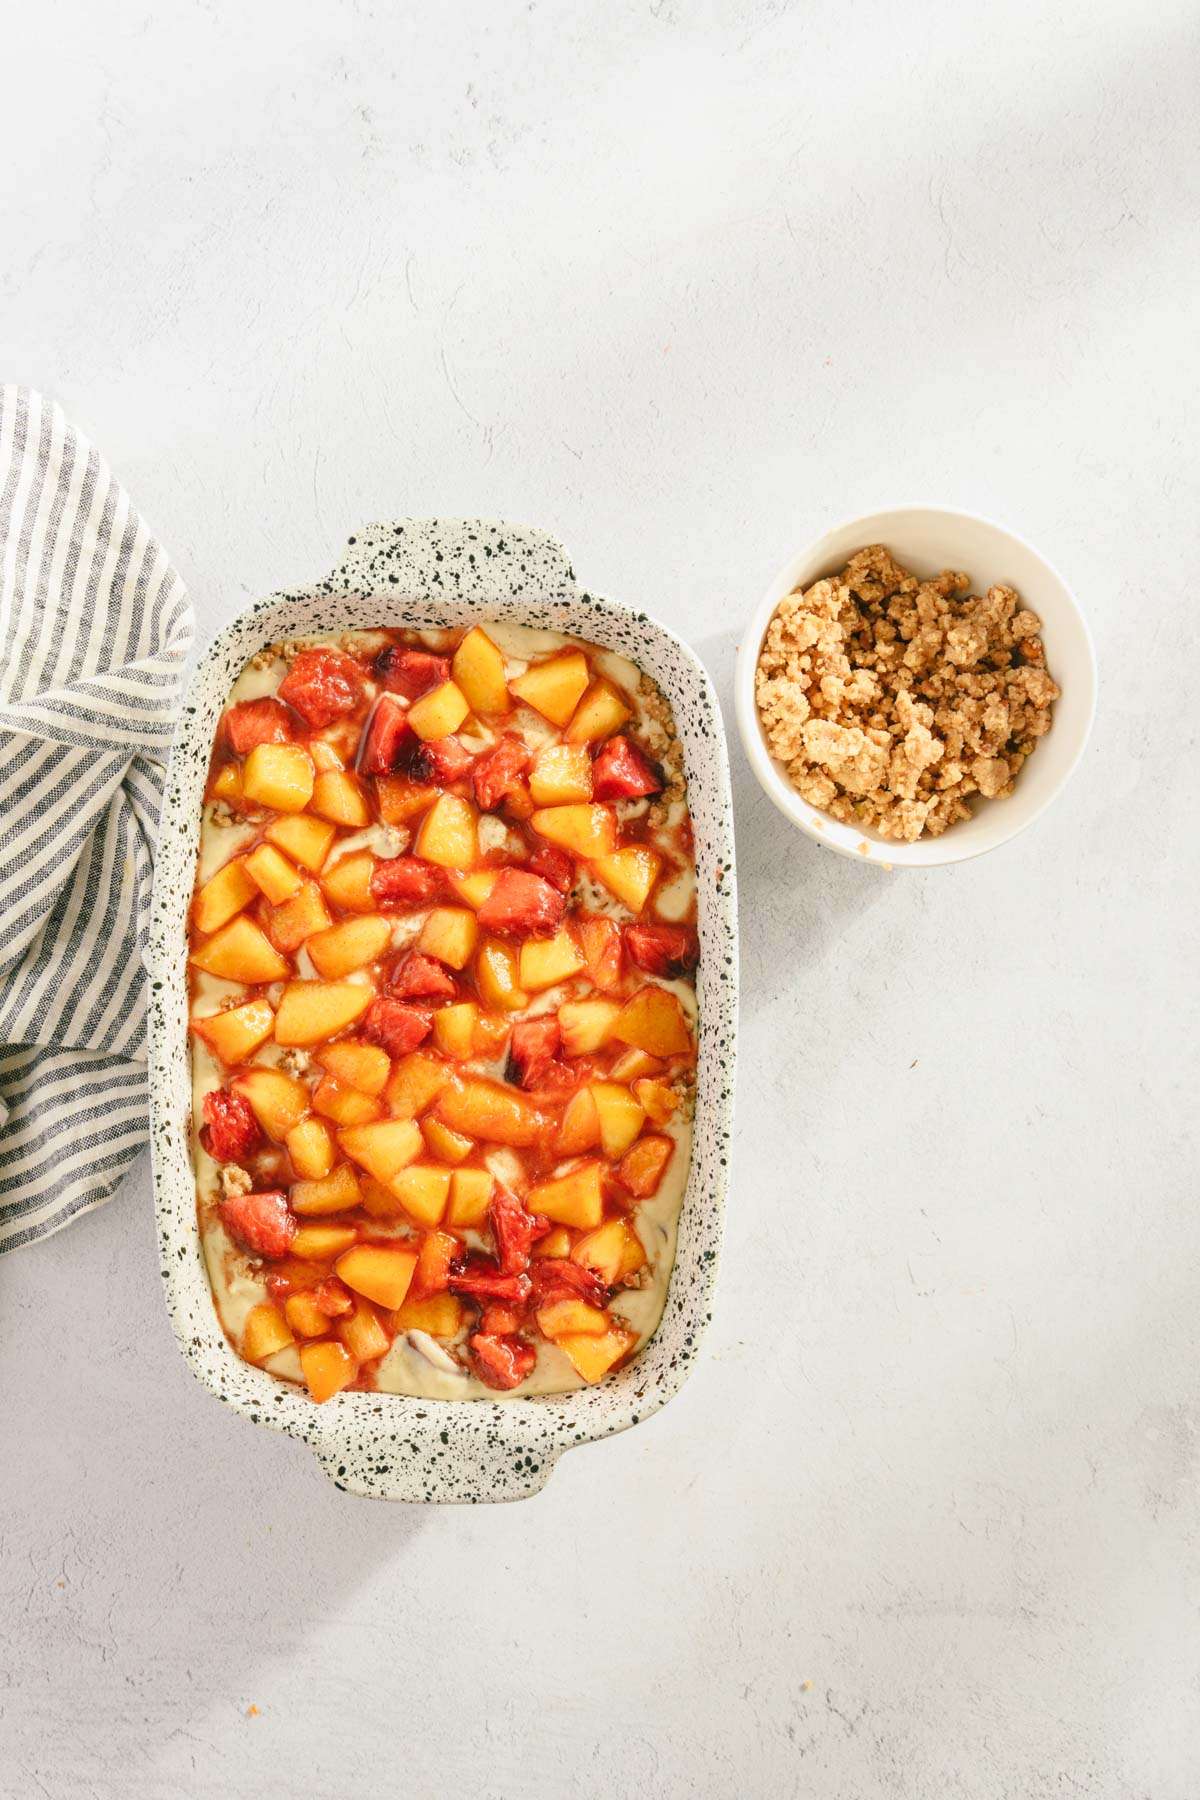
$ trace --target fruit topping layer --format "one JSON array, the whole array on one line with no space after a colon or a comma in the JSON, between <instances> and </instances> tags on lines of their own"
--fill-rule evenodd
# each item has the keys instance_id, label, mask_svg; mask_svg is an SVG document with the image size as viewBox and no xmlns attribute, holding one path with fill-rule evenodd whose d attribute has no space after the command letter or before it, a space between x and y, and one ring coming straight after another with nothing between
<instances>
[{"instance_id":1,"label":"fruit topping layer","mask_svg":"<svg viewBox=\"0 0 1200 1800\"><path fill-rule=\"evenodd\" d=\"M191 939L195 1165L202 1239L219 1318L239 1354L324 1401L347 1387L465 1399L556 1392L599 1381L638 1353L661 1318L688 1166L696 1042L697 901L680 751L664 696L629 663L584 642L510 625L451 632L374 631L264 650L239 678L217 732L205 803Z\"/></svg>"}]
</instances>

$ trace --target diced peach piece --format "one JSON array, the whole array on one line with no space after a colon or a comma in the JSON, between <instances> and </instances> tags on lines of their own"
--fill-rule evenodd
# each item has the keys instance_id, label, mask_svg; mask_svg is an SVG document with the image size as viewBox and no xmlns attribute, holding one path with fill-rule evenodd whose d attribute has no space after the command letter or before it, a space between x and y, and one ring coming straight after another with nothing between
<instances>
[{"instance_id":1,"label":"diced peach piece","mask_svg":"<svg viewBox=\"0 0 1200 1800\"><path fill-rule=\"evenodd\" d=\"M441 1230L429 1229L422 1238L417 1263L409 1293L410 1300L446 1291L452 1266L463 1250L463 1244L456 1235Z\"/></svg>"},{"instance_id":2,"label":"diced peach piece","mask_svg":"<svg viewBox=\"0 0 1200 1800\"><path fill-rule=\"evenodd\" d=\"M254 746L247 757L243 769L243 792L245 800L277 813L299 813L305 810L313 794L315 771L311 756L303 746L292 744L261 743Z\"/></svg>"},{"instance_id":3,"label":"diced peach piece","mask_svg":"<svg viewBox=\"0 0 1200 1800\"><path fill-rule=\"evenodd\" d=\"M391 922L378 913L351 918L309 937L306 944L307 951L319 975L329 980L335 980L377 960L391 940Z\"/></svg>"},{"instance_id":4,"label":"diced peach piece","mask_svg":"<svg viewBox=\"0 0 1200 1800\"><path fill-rule=\"evenodd\" d=\"M247 904L257 896L258 888L244 858L235 858L222 866L199 890L193 903L193 919L198 931L206 935L213 933L244 909Z\"/></svg>"},{"instance_id":5,"label":"diced peach piece","mask_svg":"<svg viewBox=\"0 0 1200 1800\"><path fill-rule=\"evenodd\" d=\"M315 873L321 868L336 835L336 828L325 820L316 818L306 812L273 819L264 832L265 839L283 852L294 862Z\"/></svg>"},{"instance_id":6,"label":"diced peach piece","mask_svg":"<svg viewBox=\"0 0 1200 1800\"><path fill-rule=\"evenodd\" d=\"M633 913L640 913L645 905L661 867L661 856L644 845L632 845L595 859L592 864L592 874Z\"/></svg>"},{"instance_id":7,"label":"diced peach piece","mask_svg":"<svg viewBox=\"0 0 1200 1800\"><path fill-rule=\"evenodd\" d=\"M371 877L378 859L369 851L364 850L344 855L323 872L321 879L325 894L335 905L344 910L364 913L376 911L376 903L370 887Z\"/></svg>"},{"instance_id":8,"label":"diced peach piece","mask_svg":"<svg viewBox=\"0 0 1200 1800\"><path fill-rule=\"evenodd\" d=\"M245 860L246 869L259 889L273 905L278 905L291 898L303 886L303 877L293 864L272 844L262 843L249 853Z\"/></svg>"},{"instance_id":9,"label":"diced peach piece","mask_svg":"<svg viewBox=\"0 0 1200 1800\"><path fill-rule=\"evenodd\" d=\"M475 967L476 981L480 995L487 1007L500 1012L521 1010L529 1003L529 996L521 986L519 978L519 962L515 948L495 940L488 940L482 946L477 957Z\"/></svg>"},{"instance_id":10,"label":"diced peach piece","mask_svg":"<svg viewBox=\"0 0 1200 1800\"><path fill-rule=\"evenodd\" d=\"M448 736L459 729L471 709L466 697L454 681L450 680L429 691L411 704L407 716L407 724L422 740L435 740Z\"/></svg>"},{"instance_id":11,"label":"diced peach piece","mask_svg":"<svg viewBox=\"0 0 1200 1800\"><path fill-rule=\"evenodd\" d=\"M473 912L462 907L436 906L428 913L417 942L417 949L456 970L464 968L474 950L478 935L478 926Z\"/></svg>"},{"instance_id":12,"label":"diced peach piece","mask_svg":"<svg viewBox=\"0 0 1200 1800\"><path fill-rule=\"evenodd\" d=\"M580 1376L589 1384L598 1382L632 1346L636 1340L635 1335L626 1329L613 1324L604 1335L568 1334L558 1338L558 1347L566 1354Z\"/></svg>"},{"instance_id":13,"label":"diced peach piece","mask_svg":"<svg viewBox=\"0 0 1200 1800\"><path fill-rule=\"evenodd\" d=\"M335 824L352 829L361 829L370 823L370 810L360 782L354 774L342 769L321 771L316 776L310 803L312 812Z\"/></svg>"},{"instance_id":14,"label":"diced peach piece","mask_svg":"<svg viewBox=\"0 0 1200 1800\"><path fill-rule=\"evenodd\" d=\"M343 769L345 765L344 759L339 753L330 737L339 733L342 728L336 725L331 728L329 737L315 736L308 739L308 746L318 776L324 772Z\"/></svg>"},{"instance_id":15,"label":"diced peach piece","mask_svg":"<svg viewBox=\"0 0 1200 1800\"><path fill-rule=\"evenodd\" d=\"M327 1176L333 1168L335 1160L335 1149L332 1137L323 1120L310 1116L296 1124L286 1135L284 1142L297 1176L307 1180L318 1180Z\"/></svg>"},{"instance_id":16,"label":"diced peach piece","mask_svg":"<svg viewBox=\"0 0 1200 1800\"><path fill-rule=\"evenodd\" d=\"M338 1140L344 1152L384 1186L391 1186L395 1178L419 1153L422 1142L420 1130L412 1120L388 1119L344 1129L338 1133Z\"/></svg>"},{"instance_id":17,"label":"diced peach piece","mask_svg":"<svg viewBox=\"0 0 1200 1800\"><path fill-rule=\"evenodd\" d=\"M223 765L213 780L209 792L209 799L216 801L220 801L235 809L243 797L242 792L241 770L238 764L231 762Z\"/></svg>"},{"instance_id":18,"label":"diced peach piece","mask_svg":"<svg viewBox=\"0 0 1200 1800\"><path fill-rule=\"evenodd\" d=\"M601 1223L603 1211L602 1185L603 1163L593 1160L579 1165L563 1176L532 1186L527 1198L527 1207L532 1212L540 1212L554 1221L580 1229L590 1230Z\"/></svg>"},{"instance_id":19,"label":"diced peach piece","mask_svg":"<svg viewBox=\"0 0 1200 1800\"><path fill-rule=\"evenodd\" d=\"M596 1105L600 1124L601 1147L607 1157L614 1158L621 1156L640 1133L645 1117L644 1111L626 1086L616 1083L601 1081L589 1084Z\"/></svg>"},{"instance_id":20,"label":"diced peach piece","mask_svg":"<svg viewBox=\"0 0 1200 1800\"><path fill-rule=\"evenodd\" d=\"M679 1096L670 1086L663 1082L645 1078L633 1080L632 1091L652 1123L661 1125L666 1123L676 1111L679 1103Z\"/></svg>"},{"instance_id":21,"label":"diced peach piece","mask_svg":"<svg viewBox=\"0 0 1200 1800\"><path fill-rule=\"evenodd\" d=\"M456 1229L478 1228L485 1221L493 1185L493 1178L489 1170L474 1167L454 1169L451 1177L450 1198L445 1223Z\"/></svg>"},{"instance_id":22,"label":"diced peach piece","mask_svg":"<svg viewBox=\"0 0 1200 1800\"><path fill-rule=\"evenodd\" d=\"M280 906L269 908L265 922L267 935L277 950L287 954L294 954L312 934L331 925L332 919L324 901L320 888L313 881L306 881L298 893Z\"/></svg>"},{"instance_id":23,"label":"diced peach piece","mask_svg":"<svg viewBox=\"0 0 1200 1800\"><path fill-rule=\"evenodd\" d=\"M301 1344L299 1353L304 1379L314 1402L320 1403L329 1399L350 1385L358 1375L358 1364L343 1344L329 1339Z\"/></svg>"},{"instance_id":24,"label":"diced peach piece","mask_svg":"<svg viewBox=\"0 0 1200 1800\"><path fill-rule=\"evenodd\" d=\"M313 1109L341 1128L368 1123L379 1118L384 1110L380 1098L369 1095L328 1074L319 1083L313 1093Z\"/></svg>"},{"instance_id":25,"label":"diced peach piece","mask_svg":"<svg viewBox=\"0 0 1200 1800\"><path fill-rule=\"evenodd\" d=\"M502 1016L480 1014L476 1022L473 1045L475 1056L487 1059L493 1059L499 1056L510 1034L510 1023Z\"/></svg>"},{"instance_id":26,"label":"diced peach piece","mask_svg":"<svg viewBox=\"0 0 1200 1800\"><path fill-rule=\"evenodd\" d=\"M595 987L602 992L614 992L620 988L622 976L622 943L618 927L610 917L594 916L578 920L578 931L589 977Z\"/></svg>"},{"instance_id":27,"label":"diced peach piece","mask_svg":"<svg viewBox=\"0 0 1200 1800\"><path fill-rule=\"evenodd\" d=\"M621 728L632 715L631 709L607 680L601 678L594 682L582 699L564 734L566 743L574 745L595 742L608 737Z\"/></svg>"},{"instance_id":28,"label":"diced peach piece","mask_svg":"<svg viewBox=\"0 0 1200 1800\"><path fill-rule=\"evenodd\" d=\"M426 783L419 783L399 774L389 774L376 777L376 792L380 816L385 824L396 825L405 824L428 809L436 796L436 789Z\"/></svg>"},{"instance_id":29,"label":"diced peach piece","mask_svg":"<svg viewBox=\"0 0 1200 1800\"><path fill-rule=\"evenodd\" d=\"M441 793L422 820L414 847L414 855L444 867L464 871L472 868L478 858L478 848L475 809L469 801L449 793Z\"/></svg>"},{"instance_id":30,"label":"diced peach piece","mask_svg":"<svg viewBox=\"0 0 1200 1800\"><path fill-rule=\"evenodd\" d=\"M357 1040L341 1040L322 1048L315 1059L335 1079L373 1097L381 1094L387 1082L391 1066L389 1057L381 1047Z\"/></svg>"},{"instance_id":31,"label":"diced peach piece","mask_svg":"<svg viewBox=\"0 0 1200 1800\"><path fill-rule=\"evenodd\" d=\"M567 980L586 965L576 940L569 927L563 925L552 939L528 940L521 945L518 962L519 980L521 987L531 992L536 992Z\"/></svg>"},{"instance_id":32,"label":"diced peach piece","mask_svg":"<svg viewBox=\"0 0 1200 1800\"><path fill-rule=\"evenodd\" d=\"M609 1072L609 1078L631 1084L639 1078L656 1076L662 1072L663 1065L660 1060L639 1049L627 1048L618 1057Z\"/></svg>"},{"instance_id":33,"label":"diced peach piece","mask_svg":"<svg viewBox=\"0 0 1200 1800\"><path fill-rule=\"evenodd\" d=\"M242 1352L245 1359L253 1363L261 1363L274 1354L296 1342L293 1333L284 1315L277 1306L266 1301L252 1307L246 1317L243 1333Z\"/></svg>"},{"instance_id":34,"label":"diced peach piece","mask_svg":"<svg viewBox=\"0 0 1200 1800\"><path fill-rule=\"evenodd\" d=\"M574 1333L598 1335L607 1331L611 1318L606 1310L592 1306L580 1299L566 1298L541 1307L536 1314L538 1326L544 1335L553 1341L565 1334Z\"/></svg>"},{"instance_id":35,"label":"diced peach piece","mask_svg":"<svg viewBox=\"0 0 1200 1800\"><path fill-rule=\"evenodd\" d=\"M357 1241L357 1228L352 1225L302 1225L297 1229L291 1245L291 1254L305 1260L327 1262L350 1248Z\"/></svg>"},{"instance_id":36,"label":"diced peach piece","mask_svg":"<svg viewBox=\"0 0 1200 1800\"><path fill-rule=\"evenodd\" d=\"M390 1340L373 1306L361 1297L356 1300L353 1313L338 1321L337 1332L351 1354L360 1364L374 1360L387 1352Z\"/></svg>"},{"instance_id":37,"label":"diced peach piece","mask_svg":"<svg viewBox=\"0 0 1200 1800\"><path fill-rule=\"evenodd\" d=\"M289 1197L292 1210L300 1217L317 1217L348 1210L358 1205L361 1199L361 1192L357 1177L348 1164L340 1164L323 1178L301 1180L292 1184Z\"/></svg>"},{"instance_id":38,"label":"diced peach piece","mask_svg":"<svg viewBox=\"0 0 1200 1800\"><path fill-rule=\"evenodd\" d=\"M495 643L482 628L477 626L471 629L461 642L452 659L451 670L454 679L474 712L489 715L507 712L510 706L503 655Z\"/></svg>"},{"instance_id":39,"label":"diced peach piece","mask_svg":"<svg viewBox=\"0 0 1200 1800\"><path fill-rule=\"evenodd\" d=\"M193 965L214 976L248 985L259 985L283 979L290 973L289 965L259 928L243 914L239 914L201 943L190 959Z\"/></svg>"},{"instance_id":40,"label":"diced peach piece","mask_svg":"<svg viewBox=\"0 0 1200 1800\"><path fill-rule=\"evenodd\" d=\"M329 1316L318 1306L310 1290L290 1293L284 1304L284 1313L291 1330L296 1336L307 1338L322 1337L329 1331L331 1323Z\"/></svg>"},{"instance_id":41,"label":"diced peach piece","mask_svg":"<svg viewBox=\"0 0 1200 1800\"><path fill-rule=\"evenodd\" d=\"M443 1162L451 1164L461 1163L473 1148L472 1140L460 1133L456 1132L435 1117L428 1117L422 1123L422 1131L429 1151Z\"/></svg>"},{"instance_id":42,"label":"diced peach piece","mask_svg":"<svg viewBox=\"0 0 1200 1800\"><path fill-rule=\"evenodd\" d=\"M448 883L455 895L474 911L478 911L491 894L498 878L498 871L491 869L481 869L465 874L451 872L448 876Z\"/></svg>"},{"instance_id":43,"label":"diced peach piece","mask_svg":"<svg viewBox=\"0 0 1200 1800\"><path fill-rule=\"evenodd\" d=\"M389 1110L395 1118L402 1120L416 1119L427 1108L451 1079L449 1068L434 1054L416 1050L399 1059L395 1065L384 1094Z\"/></svg>"},{"instance_id":44,"label":"diced peach piece","mask_svg":"<svg viewBox=\"0 0 1200 1800\"><path fill-rule=\"evenodd\" d=\"M621 1159L617 1171L618 1179L637 1198L646 1198L656 1192L674 1151L674 1141L666 1135L649 1135L633 1145Z\"/></svg>"},{"instance_id":45,"label":"diced peach piece","mask_svg":"<svg viewBox=\"0 0 1200 1800\"><path fill-rule=\"evenodd\" d=\"M315 875L329 853L329 848L338 833L327 819L316 819L308 812L292 812L272 821L262 835L267 842Z\"/></svg>"},{"instance_id":46,"label":"diced peach piece","mask_svg":"<svg viewBox=\"0 0 1200 1800\"><path fill-rule=\"evenodd\" d=\"M534 1245L531 1253L534 1260L545 1258L565 1259L571 1252L571 1235L567 1227L557 1226L550 1231Z\"/></svg>"},{"instance_id":47,"label":"diced peach piece","mask_svg":"<svg viewBox=\"0 0 1200 1800\"><path fill-rule=\"evenodd\" d=\"M557 1016L561 1032L563 1053L569 1056L589 1054L601 1048L608 1040L612 1026L620 1010L617 1003L601 999L590 999L576 1002L566 1002L559 1007Z\"/></svg>"},{"instance_id":48,"label":"diced peach piece","mask_svg":"<svg viewBox=\"0 0 1200 1800\"><path fill-rule=\"evenodd\" d=\"M296 1047L312 1045L334 1036L363 1014L374 998L373 988L361 983L314 981L292 981L285 987L276 1011L274 1040L280 1045Z\"/></svg>"},{"instance_id":49,"label":"diced peach piece","mask_svg":"<svg viewBox=\"0 0 1200 1800\"><path fill-rule=\"evenodd\" d=\"M559 727L566 725L588 685L589 675L587 660L580 651L568 650L528 667L525 672L509 683L510 692Z\"/></svg>"},{"instance_id":50,"label":"diced peach piece","mask_svg":"<svg viewBox=\"0 0 1200 1800\"><path fill-rule=\"evenodd\" d=\"M548 1123L546 1116L521 1095L508 1087L480 1079L465 1079L445 1088L437 1099L435 1110L440 1118L452 1128L476 1139L521 1148L534 1144L544 1136Z\"/></svg>"},{"instance_id":51,"label":"diced peach piece","mask_svg":"<svg viewBox=\"0 0 1200 1800\"><path fill-rule=\"evenodd\" d=\"M567 744L595 746L621 729L633 717L634 709L616 686L605 677L599 677L589 687L564 731L564 740Z\"/></svg>"},{"instance_id":52,"label":"diced peach piece","mask_svg":"<svg viewBox=\"0 0 1200 1800\"><path fill-rule=\"evenodd\" d=\"M600 1122L595 1100L589 1088L584 1086L572 1097L566 1107L555 1143L558 1150L565 1155L574 1155L596 1147L600 1144Z\"/></svg>"},{"instance_id":53,"label":"diced peach piece","mask_svg":"<svg viewBox=\"0 0 1200 1800\"><path fill-rule=\"evenodd\" d=\"M613 1027L613 1036L622 1042L662 1059L691 1050L692 1040L688 1023L678 999L668 990L652 985L640 988L623 1007Z\"/></svg>"},{"instance_id":54,"label":"diced peach piece","mask_svg":"<svg viewBox=\"0 0 1200 1800\"><path fill-rule=\"evenodd\" d=\"M607 855L614 850L616 841L616 819L611 807L597 804L573 804L535 810L531 817L532 828L550 842L584 859L592 859Z\"/></svg>"},{"instance_id":55,"label":"diced peach piece","mask_svg":"<svg viewBox=\"0 0 1200 1800\"><path fill-rule=\"evenodd\" d=\"M529 775L530 796L537 807L548 807L590 801L592 796L592 765L587 749L582 745L550 744L538 753Z\"/></svg>"},{"instance_id":56,"label":"diced peach piece","mask_svg":"<svg viewBox=\"0 0 1200 1800\"><path fill-rule=\"evenodd\" d=\"M204 1018L192 1018L192 1029L226 1065L232 1067L244 1063L250 1055L272 1032L274 1015L268 1001L260 998Z\"/></svg>"},{"instance_id":57,"label":"diced peach piece","mask_svg":"<svg viewBox=\"0 0 1200 1800\"><path fill-rule=\"evenodd\" d=\"M256 1067L235 1078L231 1086L250 1106L261 1128L267 1136L278 1142L284 1141L289 1131L309 1112L309 1092L304 1084L280 1069Z\"/></svg>"},{"instance_id":58,"label":"diced peach piece","mask_svg":"<svg viewBox=\"0 0 1200 1800\"><path fill-rule=\"evenodd\" d=\"M389 1184L407 1213L418 1223L430 1229L440 1223L448 1201L451 1173L448 1169L414 1163L399 1172Z\"/></svg>"},{"instance_id":59,"label":"diced peach piece","mask_svg":"<svg viewBox=\"0 0 1200 1800\"><path fill-rule=\"evenodd\" d=\"M417 1252L397 1247L360 1243L337 1259L336 1271L341 1280L356 1292L390 1310L398 1309L405 1300L417 1260Z\"/></svg>"},{"instance_id":60,"label":"diced peach piece","mask_svg":"<svg viewBox=\"0 0 1200 1800\"><path fill-rule=\"evenodd\" d=\"M645 1251L636 1232L625 1218L613 1218L578 1239L569 1252L570 1258L582 1266L594 1269L606 1286L613 1286L626 1275L641 1267L646 1261Z\"/></svg>"},{"instance_id":61,"label":"diced peach piece","mask_svg":"<svg viewBox=\"0 0 1200 1800\"><path fill-rule=\"evenodd\" d=\"M449 1293L438 1293L417 1299L408 1298L394 1316L393 1322L397 1331L406 1330L422 1330L436 1338L453 1338L462 1327L463 1307L457 1297Z\"/></svg>"},{"instance_id":62,"label":"diced peach piece","mask_svg":"<svg viewBox=\"0 0 1200 1800\"><path fill-rule=\"evenodd\" d=\"M474 1002L462 1002L438 1009L433 1016L433 1043L442 1054L455 1060L466 1060L474 1054L474 1037L478 1016L478 1008Z\"/></svg>"}]
</instances>

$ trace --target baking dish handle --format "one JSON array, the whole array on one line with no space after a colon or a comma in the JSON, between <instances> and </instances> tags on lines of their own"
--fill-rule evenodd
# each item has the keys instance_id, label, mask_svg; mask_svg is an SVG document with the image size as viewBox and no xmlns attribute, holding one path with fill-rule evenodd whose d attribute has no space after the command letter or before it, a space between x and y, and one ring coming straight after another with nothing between
<instances>
[{"instance_id":1,"label":"baking dish handle","mask_svg":"<svg viewBox=\"0 0 1200 1800\"><path fill-rule=\"evenodd\" d=\"M553 535L537 527L489 520L432 518L377 522L361 528L348 542L343 563L330 580L355 588L377 583L383 571L389 590L420 592L435 583L439 591L463 593L480 605L521 596L574 592L578 584L566 549Z\"/></svg>"},{"instance_id":2,"label":"baking dish handle","mask_svg":"<svg viewBox=\"0 0 1200 1800\"><path fill-rule=\"evenodd\" d=\"M340 1490L359 1496L418 1504L480 1504L516 1501L531 1497L540 1491L552 1473L561 1451L510 1451L499 1445L456 1444L450 1432L447 1443L427 1446L404 1435L382 1445L364 1445L361 1441L312 1445L322 1469Z\"/></svg>"}]
</instances>

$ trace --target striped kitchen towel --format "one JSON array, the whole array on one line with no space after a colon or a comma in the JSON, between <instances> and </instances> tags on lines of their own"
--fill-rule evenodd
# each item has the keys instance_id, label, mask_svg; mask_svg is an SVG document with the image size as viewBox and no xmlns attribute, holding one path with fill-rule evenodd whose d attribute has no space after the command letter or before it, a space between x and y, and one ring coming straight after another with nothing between
<instances>
[{"instance_id":1,"label":"striped kitchen towel","mask_svg":"<svg viewBox=\"0 0 1200 1800\"><path fill-rule=\"evenodd\" d=\"M193 635L187 590L100 456L54 404L24 388L0 387L0 1252L45 1236L111 1197L148 1134L144 964L154 839L182 669Z\"/></svg>"}]
</instances>

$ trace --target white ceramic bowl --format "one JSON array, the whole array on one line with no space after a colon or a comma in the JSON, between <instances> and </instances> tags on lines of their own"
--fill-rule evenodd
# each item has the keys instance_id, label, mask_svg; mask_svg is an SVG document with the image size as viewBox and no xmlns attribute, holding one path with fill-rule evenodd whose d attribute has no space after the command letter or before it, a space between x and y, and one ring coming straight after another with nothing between
<instances>
[{"instance_id":1,"label":"white ceramic bowl","mask_svg":"<svg viewBox=\"0 0 1200 1800\"><path fill-rule=\"evenodd\" d=\"M308 1443L337 1485L360 1494L407 1501L479 1502L523 1498L541 1488L562 1451L637 1425L670 1399L690 1373L711 1309L730 1153L737 982L736 906L728 764L718 703L706 673L691 651L653 618L580 588L561 545L534 529L472 520L404 520L369 526L351 539L343 561L328 577L299 592L272 595L248 607L203 653L188 685L172 755L156 860L149 953L151 1134L160 1253L167 1303L179 1345L195 1375L234 1411ZM382 625L449 626L505 619L572 632L629 656L658 681L672 704L684 751L700 893L699 1040L693 1156L679 1223L677 1253L660 1328L636 1359L592 1388L546 1397L448 1401L347 1390L318 1407L300 1389L242 1361L229 1346L216 1317L199 1242L190 1141L191 1080L187 1024L186 933L204 788L214 732L233 681L250 656L275 639Z\"/></svg>"},{"instance_id":2,"label":"white ceramic bowl","mask_svg":"<svg viewBox=\"0 0 1200 1800\"><path fill-rule=\"evenodd\" d=\"M1091 637L1077 601L1058 571L1025 540L996 523L970 513L916 504L898 506L849 520L825 532L784 565L753 614L739 646L735 690L737 720L744 748L761 786L783 815L809 836L843 854L897 866L926 867L965 860L1006 843L1037 818L1058 794L1081 758L1090 730L1095 706L1096 670ZM875 832L837 821L802 799L767 746L754 695L754 677L761 645L776 606L787 594L841 568L857 548L883 542L903 565L925 578L948 568L966 571L977 593L998 582L1012 585L1042 620L1047 665L1063 693L1055 704L1052 728L1020 771L1011 797L978 801L972 818L952 825L942 836L904 843L884 839Z\"/></svg>"}]
</instances>

